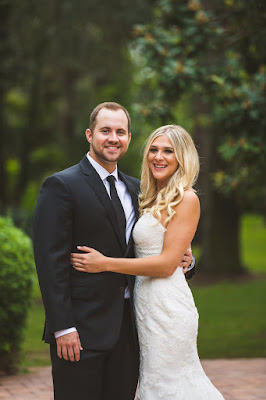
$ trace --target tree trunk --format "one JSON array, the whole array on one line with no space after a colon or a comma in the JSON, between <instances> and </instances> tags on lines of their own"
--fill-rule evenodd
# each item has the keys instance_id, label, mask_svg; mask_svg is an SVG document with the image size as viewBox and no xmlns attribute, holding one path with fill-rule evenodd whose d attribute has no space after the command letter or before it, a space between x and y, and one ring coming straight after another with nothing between
<instances>
[{"instance_id":1,"label":"tree trunk","mask_svg":"<svg viewBox=\"0 0 266 400\"><path fill-rule=\"evenodd\" d=\"M219 133L211 124L206 126L199 124L195 129L195 142L199 151L201 165L200 174L198 182L198 192L201 204L201 215L197 238L200 243L201 249L201 259L196 263L200 266L199 271L202 275L214 276L235 275L245 272L240 259L240 217L237 206L232 196L226 198L215 191L211 178L211 174L219 168L221 162L217 150ZM207 106L197 99L197 113L207 115L211 115Z\"/></svg>"},{"instance_id":2,"label":"tree trunk","mask_svg":"<svg viewBox=\"0 0 266 400\"><path fill-rule=\"evenodd\" d=\"M17 191L16 201L19 205L21 202L21 198L29 182L30 178L30 157L34 142L35 142L36 131L38 128L38 114L40 91L41 71L41 67L40 63L36 63L35 68L33 75L29 98L28 122L23 133L23 140L21 145L20 154L20 176Z\"/></svg>"},{"instance_id":3,"label":"tree trunk","mask_svg":"<svg viewBox=\"0 0 266 400\"><path fill-rule=\"evenodd\" d=\"M203 212L202 213L202 257L200 261L202 272L218 276L231 275L236 275L244 272L240 259L240 242L239 227L240 217L234 200L231 198L226 199L211 189L206 195L202 205Z\"/></svg>"},{"instance_id":4,"label":"tree trunk","mask_svg":"<svg viewBox=\"0 0 266 400\"><path fill-rule=\"evenodd\" d=\"M6 187L7 189L7 183L5 165L5 158L4 149L5 147L4 142L4 138L5 126L3 112L3 97L4 95L1 89L0 92L0 180L1 184L0 199L0 206L4 208L7 204L7 193Z\"/></svg>"},{"instance_id":5,"label":"tree trunk","mask_svg":"<svg viewBox=\"0 0 266 400\"><path fill-rule=\"evenodd\" d=\"M9 72L10 65L12 65L11 56L10 24L12 5L7 1L1 1L0 6L0 35L1 39L0 48L0 57L1 61L0 66L0 183L1 187L0 194L0 205L3 209L7 206L8 202L7 185L7 175L5 167L6 161L6 138L8 138L8 134L4 112L4 103L6 92L8 91L10 79Z\"/></svg>"},{"instance_id":6,"label":"tree trunk","mask_svg":"<svg viewBox=\"0 0 266 400\"><path fill-rule=\"evenodd\" d=\"M19 183L18 183L16 200L18 205L21 203L21 199L31 177L30 168L30 158L33 148L37 145L39 145L38 140L38 131L40 130L41 118L39 113L40 109L41 90L42 80L42 74L46 52L46 39L41 32L38 32L39 37L36 39L32 62L33 62L32 73L32 77L29 92L29 101L27 121L23 134L23 139L20 150L20 172Z\"/></svg>"}]
</instances>

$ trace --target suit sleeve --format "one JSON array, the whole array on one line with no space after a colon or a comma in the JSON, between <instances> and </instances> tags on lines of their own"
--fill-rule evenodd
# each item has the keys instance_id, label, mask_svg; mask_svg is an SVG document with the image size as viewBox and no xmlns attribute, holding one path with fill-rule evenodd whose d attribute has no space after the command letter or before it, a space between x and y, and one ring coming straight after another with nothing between
<instances>
[{"instance_id":1,"label":"suit sleeve","mask_svg":"<svg viewBox=\"0 0 266 400\"><path fill-rule=\"evenodd\" d=\"M33 240L35 261L46 315L47 327L50 333L75 326L75 322L72 309L70 290L70 258L72 238L72 202L71 193L60 177L52 176L47 178L42 187L37 201L34 218Z\"/></svg>"},{"instance_id":2,"label":"suit sleeve","mask_svg":"<svg viewBox=\"0 0 266 400\"><path fill-rule=\"evenodd\" d=\"M192 261L185 275L186 279L188 279L188 280L192 278L195 274L195 258L193 254L192 255Z\"/></svg>"}]
</instances>

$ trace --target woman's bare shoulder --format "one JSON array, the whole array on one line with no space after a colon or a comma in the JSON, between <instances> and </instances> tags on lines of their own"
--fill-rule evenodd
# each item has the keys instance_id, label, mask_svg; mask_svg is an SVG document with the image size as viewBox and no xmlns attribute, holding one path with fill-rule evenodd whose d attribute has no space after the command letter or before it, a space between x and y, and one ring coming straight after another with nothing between
<instances>
[{"instance_id":1,"label":"woman's bare shoulder","mask_svg":"<svg viewBox=\"0 0 266 400\"><path fill-rule=\"evenodd\" d=\"M179 235L180 233L184 236L186 232L189 232L189 235L194 234L200 217L200 204L199 199L196 193L192 190L186 190L183 197L181 202L174 207L175 214L169 222L167 228L170 235Z\"/></svg>"},{"instance_id":2,"label":"woman's bare shoulder","mask_svg":"<svg viewBox=\"0 0 266 400\"><path fill-rule=\"evenodd\" d=\"M176 206L176 210L178 213L183 212L195 210L195 212L199 211L200 209L200 204L199 199L197 195L192 189L189 189L185 191L184 194L182 201Z\"/></svg>"},{"instance_id":3,"label":"woman's bare shoulder","mask_svg":"<svg viewBox=\"0 0 266 400\"><path fill-rule=\"evenodd\" d=\"M182 201L191 202L199 203L199 199L197 195L194 190L190 189L189 189L184 192L184 196Z\"/></svg>"}]
</instances>

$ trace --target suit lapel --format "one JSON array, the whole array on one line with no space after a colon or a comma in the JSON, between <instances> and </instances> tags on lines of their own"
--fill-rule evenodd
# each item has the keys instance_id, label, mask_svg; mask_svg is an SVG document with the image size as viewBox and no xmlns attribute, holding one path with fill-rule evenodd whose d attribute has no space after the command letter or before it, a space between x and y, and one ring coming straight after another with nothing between
<instances>
[{"instance_id":1,"label":"suit lapel","mask_svg":"<svg viewBox=\"0 0 266 400\"><path fill-rule=\"evenodd\" d=\"M125 175L119 171L119 177L125 184L131 196L132 202L134 208L136 219L131 231L130 237L128 242L126 251L125 256L126 258L131 250L131 249L134 244L133 242L133 238L132 234L134 226L138 218L139 214L138 194L137 191L136 187L131 181L127 179L126 175Z\"/></svg>"},{"instance_id":2,"label":"suit lapel","mask_svg":"<svg viewBox=\"0 0 266 400\"><path fill-rule=\"evenodd\" d=\"M136 219L135 217L135 222L132 228L125 255L124 256L124 257L128 257L131 252L131 258L132 256L132 250L134 245L132 232L133 234L133 229L137 220L138 220L139 214L138 192L138 188L131 182L133 181L128 180L126 175L125 175L119 171L119 177L125 184L131 196L132 202L134 208ZM135 276L131 275L127 275L128 288L129 288L130 293L130 297L131 307L133 307L133 303L132 301L133 297L133 293L135 281ZM134 319L134 326L135 324L135 316L134 318L135 313L133 311L132 315Z\"/></svg>"},{"instance_id":3,"label":"suit lapel","mask_svg":"<svg viewBox=\"0 0 266 400\"><path fill-rule=\"evenodd\" d=\"M79 164L84 175L85 180L90 186L107 212L112 224L117 237L122 246L119 229L118 228L116 215L112 204L102 180L96 171L92 166L85 155Z\"/></svg>"},{"instance_id":4,"label":"suit lapel","mask_svg":"<svg viewBox=\"0 0 266 400\"><path fill-rule=\"evenodd\" d=\"M136 188L134 184L130 181L128 180L124 174L119 171L119 177L125 184L131 196L132 201L136 217L137 220L139 212L138 197L138 193L136 192Z\"/></svg>"}]
</instances>

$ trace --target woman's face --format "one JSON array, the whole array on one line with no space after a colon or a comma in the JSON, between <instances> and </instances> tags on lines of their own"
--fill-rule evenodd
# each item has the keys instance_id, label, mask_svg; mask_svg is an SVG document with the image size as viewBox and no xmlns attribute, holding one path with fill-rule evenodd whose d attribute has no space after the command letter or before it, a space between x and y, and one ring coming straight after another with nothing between
<instances>
[{"instance_id":1,"label":"woman's face","mask_svg":"<svg viewBox=\"0 0 266 400\"><path fill-rule=\"evenodd\" d=\"M149 149L148 155L147 159L150 170L157 182L157 189L160 190L165 186L178 167L178 163L174 153L174 149L168 137L163 135L156 138L152 143Z\"/></svg>"}]
</instances>

